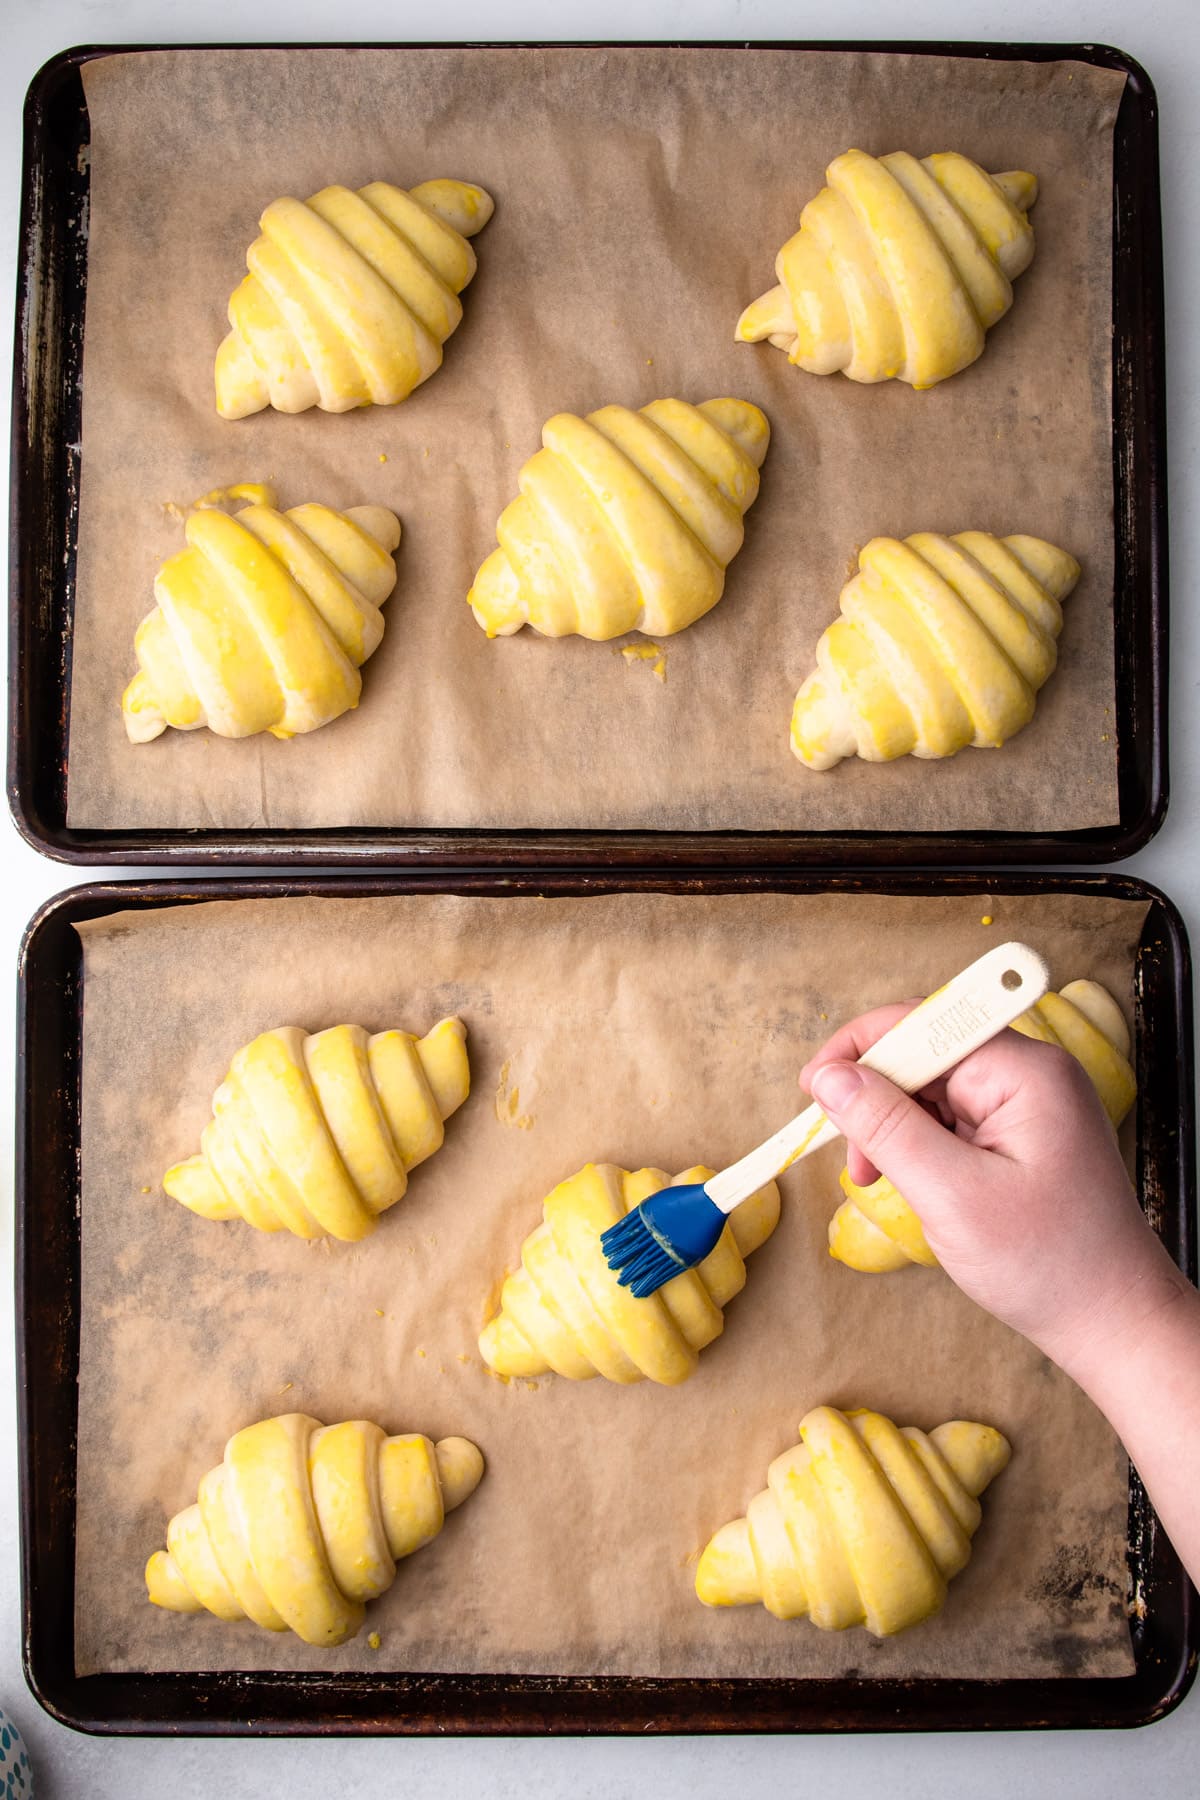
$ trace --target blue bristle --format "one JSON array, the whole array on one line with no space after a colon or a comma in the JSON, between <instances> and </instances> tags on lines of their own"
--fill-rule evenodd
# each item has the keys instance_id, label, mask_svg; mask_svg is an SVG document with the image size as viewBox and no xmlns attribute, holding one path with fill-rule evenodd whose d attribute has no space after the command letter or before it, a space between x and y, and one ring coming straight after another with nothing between
<instances>
[{"instance_id":1,"label":"blue bristle","mask_svg":"<svg viewBox=\"0 0 1200 1800\"><path fill-rule=\"evenodd\" d=\"M619 1279L622 1284L632 1288L645 1277L649 1275L661 1265L671 1268L673 1272L678 1272L678 1265L673 1263L656 1244L648 1243L645 1247L624 1262L621 1268Z\"/></svg>"},{"instance_id":2,"label":"blue bristle","mask_svg":"<svg viewBox=\"0 0 1200 1800\"><path fill-rule=\"evenodd\" d=\"M604 1231L600 1241L608 1266L618 1273L618 1281L638 1298L646 1298L683 1271L702 1261L715 1246L726 1221L700 1184L687 1184L661 1190Z\"/></svg>"},{"instance_id":3,"label":"blue bristle","mask_svg":"<svg viewBox=\"0 0 1200 1800\"><path fill-rule=\"evenodd\" d=\"M647 1298L681 1272L678 1265L664 1254L660 1252L638 1278L629 1280L624 1273L620 1278L623 1284L628 1286L636 1298Z\"/></svg>"},{"instance_id":4,"label":"blue bristle","mask_svg":"<svg viewBox=\"0 0 1200 1800\"><path fill-rule=\"evenodd\" d=\"M614 1266L627 1251L640 1243L645 1233L645 1228L635 1209L603 1233L601 1241L610 1265Z\"/></svg>"}]
</instances>

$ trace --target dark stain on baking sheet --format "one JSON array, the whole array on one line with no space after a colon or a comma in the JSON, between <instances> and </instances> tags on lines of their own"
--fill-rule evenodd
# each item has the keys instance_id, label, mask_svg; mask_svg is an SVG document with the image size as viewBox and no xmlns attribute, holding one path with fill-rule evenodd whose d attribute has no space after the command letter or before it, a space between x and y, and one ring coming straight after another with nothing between
<instances>
[{"instance_id":1,"label":"dark stain on baking sheet","mask_svg":"<svg viewBox=\"0 0 1200 1800\"><path fill-rule=\"evenodd\" d=\"M1026 1591L1029 1599L1077 1608L1087 1604L1092 1611L1099 1595L1106 1594L1117 1597L1123 1604L1124 1596L1118 1584L1109 1576L1093 1567L1090 1549L1084 1544L1068 1545L1059 1546L1054 1556Z\"/></svg>"},{"instance_id":2,"label":"dark stain on baking sheet","mask_svg":"<svg viewBox=\"0 0 1200 1800\"><path fill-rule=\"evenodd\" d=\"M1127 1595L1122 1585L1094 1565L1090 1550L1085 1544L1062 1544L1026 1590L1027 1598L1057 1610L1063 1627L1030 1647L1031 1652L1054 1659L1062 1678L1078 1678L1085 1674L1078 1627L1104 1616L1115 1619L1128 1614Z\"/></svg>"}]
</instances>

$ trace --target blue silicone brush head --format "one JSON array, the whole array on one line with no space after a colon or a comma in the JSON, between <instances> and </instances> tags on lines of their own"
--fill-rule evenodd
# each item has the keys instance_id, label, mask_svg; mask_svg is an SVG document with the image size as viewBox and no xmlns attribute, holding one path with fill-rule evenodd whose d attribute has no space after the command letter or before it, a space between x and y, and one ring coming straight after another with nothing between
<instances>
[{"instance_id":1,"label":"blue silicone brush head","mask_svg":"<svg viewBox=\"0 0 1200 1800\"><path fill-rule=\"evenodd\" d=\"M646 1298L676 1276L698 1264L715 1248L727 1219L700 1184L686 1184L660 1190L603 1232L600 1241L608 1266L617 1273L619 1282L639 1298Z\"/></svg>"}]
</instances>

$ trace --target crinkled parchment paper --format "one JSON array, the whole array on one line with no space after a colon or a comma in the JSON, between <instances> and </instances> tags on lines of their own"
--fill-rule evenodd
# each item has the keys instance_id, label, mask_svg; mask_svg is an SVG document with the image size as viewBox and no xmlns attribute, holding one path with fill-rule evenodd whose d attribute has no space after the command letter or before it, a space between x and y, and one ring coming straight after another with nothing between
<instances>
[{"instance_id":1,"label":"crinkled parchment paper","mask_svg":"<svg viewBox=\"0 0 1200 1800\"><path fill-rule=\"evenodd\" d=\"M796 1070L839 1021L878 1001L928 991L990 944L1018 935L1048 954L1057 984L1086 973L1105 982L1128 1008L1143 905L1091 898L625 897L570 900L423 897L211 903L113 917L85 928L81 1349L77 1543L77 1660L79 1669L334 1668L681 1675L1122 1675L1133 1666L1124 1609L1127 1476L1122 1451L1095 1409L1037 1351L965 1300L939 1271L857 1276L828 1258L825 1227L837 1200L838 1144L787 1173L779 1230L750 1260L747 1286L726 1310L726 1329L683 1388L495 1379L480 1364L476 1336L549 1188L591 1158L676 1169L734 1159L799 1108ZM356 1641L325 1654L250 1627L158 1612L145 1601L142 1565L237 1427L291 1409L477 1440L488 1459L487 1477L434 1544L410 1559ZM1013 1461L987 1494L977 1545L941 1616L888 1643L776 1621L759 1608L709 1612L693 1596L694 1561L713 1529L743 1511L806 1410L819 1403L872 1406L928 1428L955 1416L994 1422L1014 1443ZM261 1030L284 1022L425 1028L450 1009L467 1022L474 1091L402 1202L356 1247L201 1221L161 1193L164 1168L194 1148L233 1050Z\"/></svg>"},{"instance_id":2,"label":"crinkled parchment paper","mask_svg":"<svg viewBox=\"0 0 1200 1800\"><path fill-rule=\"evenodd\" d=\"M73 827L493 826L939 830L1084 828L1117 819L1111 590L1111 140L1123 76L1082 64L730 49L185 50L113 56L84 65L92 160L78 578L71 698L69 821ZM546 417L557 411L726 394L760 403L774 429L762 490L720 606L698 625L667 641L666 685L607 645L521 636L489 644L464 599ZM126 743L119 704L158 564L182 545L181 525L163 510L233 481L275 479L283 504L384 502L404 521L398 584L358 712L293 743L170 733L148 747ZM1031 726L1000 753L967 751L949 762L807 772L788 752L790 706L858 548L874 534L972 529L1040 534L1077 554L1085 575L1067 604L1060 663ZM928 393L803 375L772 348L733 343L739 311L773 281L773 260L833 156L853 144L870 151L961 149L991 169L1029 168L1039 176L1036 258L979 363ZM398 408L223 422L213 408L212 361L261 211L273 198L384 177L406 186L439 174L472 178L495 194L496 216L476 241L481 265L441 371Z\"/></svg>"}]
</instances>

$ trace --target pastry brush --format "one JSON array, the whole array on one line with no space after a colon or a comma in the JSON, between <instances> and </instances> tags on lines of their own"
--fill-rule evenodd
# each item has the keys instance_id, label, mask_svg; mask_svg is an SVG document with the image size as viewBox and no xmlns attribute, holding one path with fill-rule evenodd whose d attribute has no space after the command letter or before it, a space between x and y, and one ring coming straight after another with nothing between
<instances>
[{"instance_id":1,"label":"pastry brush","mask_svg":"<svg viewBox=\"0 0 1200 1800\"><path fill-rule=\"evenodd\" d=\"M602 1233L600 1242L609 1266L638 1299L651 1295L672 1278L700 1263L715 1248L729 1213L774 1177L841 1134L815 1102L742 1159L702 1183L663 1188ZM987 952L919 1005L866 1051L859 1061L884 1075L909 1094L917 1092L1000 1032L1046 994L1051 980L1044 959L1023 943L1009 942Z\"/></svg>"}]
</instances>

